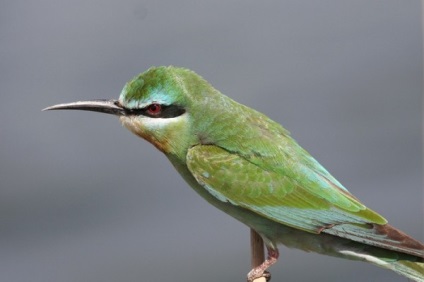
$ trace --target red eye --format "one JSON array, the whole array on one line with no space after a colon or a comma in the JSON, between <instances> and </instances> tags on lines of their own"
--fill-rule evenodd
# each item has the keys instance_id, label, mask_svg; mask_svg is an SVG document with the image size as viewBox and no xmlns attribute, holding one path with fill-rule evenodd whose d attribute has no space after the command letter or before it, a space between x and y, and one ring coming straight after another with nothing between
<instances>
[{"instance_id":1,"label":"red eye","mask_svg":"<svg viewBox=\"0 0 424 282\"><path fill-rule=\"evenodd\" d=\"M150 105L147 108L147 110L148 114L152 115L156 115L160 114L162 110L162 106L161 105L157 103L154 103Z\"/></svg>"}]
</instances>

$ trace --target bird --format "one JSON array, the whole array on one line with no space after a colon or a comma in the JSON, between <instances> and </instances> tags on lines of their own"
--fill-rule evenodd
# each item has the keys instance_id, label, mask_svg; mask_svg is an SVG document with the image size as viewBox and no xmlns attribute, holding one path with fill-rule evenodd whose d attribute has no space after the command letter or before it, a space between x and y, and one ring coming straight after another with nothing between
<instances>
[{"instance_id":1,"label":"bird","mask_svg":"<svg viewBox=\"0 0 424 282\"><path fill-rule=\"evenodd\" d=\"M84 110L104 113L118 116L123 126L152 144L165 155L187 183L209 203L256 231L263 240L267 251L267 257L262 264L252 269L247 275L248 282L267 275L267 269L279 259L278 245L282 244L288 247L335 257L366 262L391 270L414 281L424 281L424 244L390 225L384 217L367 207L338 181L315 159L293 139L287 130L264 114L237 102L216 89L202 77L189 69L172 66L160 66L150 68L126 83L117 100L89 100L53 105L42 110Z\"/></svg>"}]
</instances>

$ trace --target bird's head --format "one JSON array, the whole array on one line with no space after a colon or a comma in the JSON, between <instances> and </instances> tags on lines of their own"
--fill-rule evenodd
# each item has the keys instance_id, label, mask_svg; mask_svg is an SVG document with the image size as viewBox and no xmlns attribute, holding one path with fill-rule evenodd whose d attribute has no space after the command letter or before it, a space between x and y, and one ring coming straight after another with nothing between
<instances>
[{"instance_id":1,"label":"bird's head","mask_svg":"<svg viewBox=\"0 0 424 282\"><path fill-rule=\"evenodd\" d=\"M123 125L132 132L150 142L164 153L184 158L187 151L191 146L207 141L205 137L207 133L201 133L206 126L208 113L214 106L227 98L214 89L208 82L192 71L170 66L172 67L160 67L152 68L134 78L125 85L118 100L99 100L83 101L61 104L49 107L43 110L74 109L101 112L119 116Z\"/></svg>"}]
</instances>

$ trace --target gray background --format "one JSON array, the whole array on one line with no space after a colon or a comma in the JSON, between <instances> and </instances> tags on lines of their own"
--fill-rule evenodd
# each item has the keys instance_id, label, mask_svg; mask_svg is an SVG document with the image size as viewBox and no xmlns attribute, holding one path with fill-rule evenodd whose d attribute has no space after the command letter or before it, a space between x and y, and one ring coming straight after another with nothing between
<instances>
[{"instance_id":1,"label":"gray background","mask_svg":"<svg viewBox=\"0 0 424 282\"><path fill-rule=\"evenodd\" d=\"M0 2L0 281L243 281L250 265L248 228L210 206L188 187L163 156L151 145L126 131L115 117L87 112L40 112L42 108L53 104L95 98L117 98L125 82L152 65L177 65L193 69L230 97L266 113L291 131L293 136L354 194L400 229L419 239L423 239L422 142L422 45L420 1L339 1L155 1L8 1ZM281 259L271 270L275 281L406 281L400 276L367 264L330 258L281 247Z\"/></svg>"}]
</instances>

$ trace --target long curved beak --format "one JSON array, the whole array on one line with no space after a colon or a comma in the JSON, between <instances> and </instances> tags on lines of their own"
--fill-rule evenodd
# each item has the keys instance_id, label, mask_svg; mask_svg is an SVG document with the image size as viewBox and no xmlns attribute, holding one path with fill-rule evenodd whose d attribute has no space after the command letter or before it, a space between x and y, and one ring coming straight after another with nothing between
<instances>
[{"instance_id":1,"label":"long curved beak","mask_svg":"<svg viewBox=\"0 0 424 282\"><path fill-rule=\"evenodd\" d=\"M67 103L59 104L45 108L41 111L54 110L81 110L98 112L120 116L124 115L126 114L125 110L120 103L116 100L102 100L98 99L100 100L82 101Z\"/></svg>"}]
</instances>

